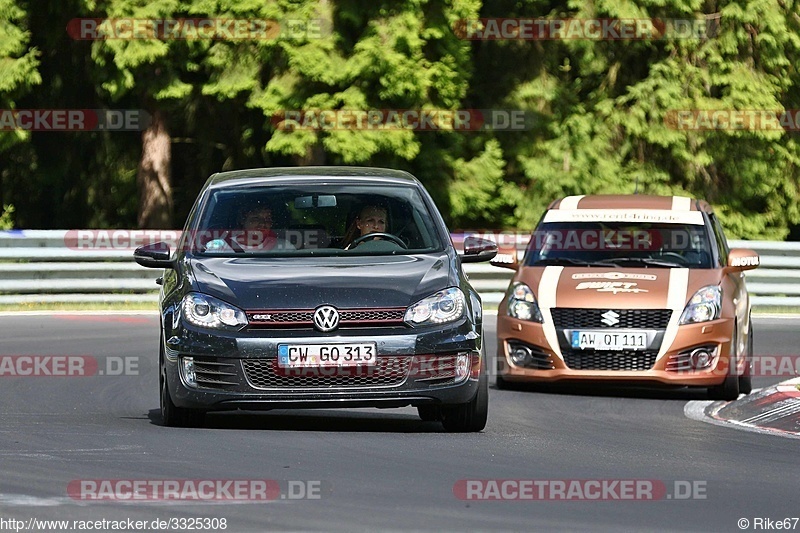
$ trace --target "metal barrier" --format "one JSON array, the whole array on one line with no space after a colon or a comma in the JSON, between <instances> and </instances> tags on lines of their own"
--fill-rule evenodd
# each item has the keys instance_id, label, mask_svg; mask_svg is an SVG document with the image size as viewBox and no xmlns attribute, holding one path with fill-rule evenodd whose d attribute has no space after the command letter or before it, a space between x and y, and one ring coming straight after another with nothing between
<instances>
[{"instance_id":1,"label":"metal barrier","mask_svg":"<svg viewBox=\"0 0 800 533\"><path fill-rule=\"evenodd\" d=\"M111 229L105 242L92 241L92 245L83 247L75 230L13 230L0 232L0 304L13 304L35 302L156 302L159 288L154 282L160 271L141 267L132 260L134 246L149 241L147 232L120 230L120 235L127 236L116 240ZM730 241L731 247L752 248L761 255L761 267L746 273L754 307L767 306L800 307L800 242L754 241ZM494 305L500 301L513 274L512 270L495 267L485 263L463 265L474 287L480 292L485 303ZM179 232L167 232L173 239Z\"/></svg>"}]
</instances>

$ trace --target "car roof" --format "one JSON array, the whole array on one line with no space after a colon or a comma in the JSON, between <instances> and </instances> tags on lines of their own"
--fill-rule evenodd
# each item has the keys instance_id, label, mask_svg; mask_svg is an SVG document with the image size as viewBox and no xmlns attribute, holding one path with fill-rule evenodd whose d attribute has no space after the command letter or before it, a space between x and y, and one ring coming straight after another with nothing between
<instances>
[{"instance_id":1,"label":"car roof","mask_svg":"<svg viewBox=\"0 0 800 533\"><path fill-rule=\"evenodd\" d=\"M664 196L630 194L626 195L584 195L570 196L554 201L549 205L547 209L570 209L574 210L587 209L626 209L680 211L701 211L711 214L714 210L707 202L687 197L677 196Z\"/></svg>"},{"instance_id":2,"label":"car roof","mask_svg":"<svg viewBox=\"0 0 800 533\"><path fill-rule=\"evenodd\" d=\"M212 188L266 184L318 183L322 180L327 181L361 183L407 185L420 185L419 181L410 173L400 170L371 167L331 166L309 166L305 167L284 167L251 169L222 172L212 175L207 181L204 188Z\"/></svg>"}]
</instances>

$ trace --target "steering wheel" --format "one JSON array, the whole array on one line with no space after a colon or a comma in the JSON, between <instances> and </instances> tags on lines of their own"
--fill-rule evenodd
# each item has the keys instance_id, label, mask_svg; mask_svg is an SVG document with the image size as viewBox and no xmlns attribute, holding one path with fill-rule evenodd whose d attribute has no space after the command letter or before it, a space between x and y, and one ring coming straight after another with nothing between
<instances>
[{"instance_id":1,"label":"steering wheel","mask_svg":"<svg viewBox=\"0 0 800 533\"><path fill-rule=\"evenodd\" d=\"M389 233L377 232L372 232L374 233L369 233L357 238L352 242L351 246L356 246L362 242L371 239L379 237L391 241L404 249L407 249L407 245L398 237L394 235Z\"/></svg>"}]
</instances>

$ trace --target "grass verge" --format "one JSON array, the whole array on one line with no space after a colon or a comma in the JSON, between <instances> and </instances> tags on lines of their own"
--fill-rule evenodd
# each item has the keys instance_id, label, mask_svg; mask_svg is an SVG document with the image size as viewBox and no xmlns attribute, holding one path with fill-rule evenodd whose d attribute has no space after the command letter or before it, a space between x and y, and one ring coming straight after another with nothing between
<instances>
[{"instance_id":1,"label":"grass verge","mask_svg":"<svg viewBox=\"0 0 800 533\"><path fill-rule=\"evenodd\" d=\"M75 302L52 303L50 302L38 302L34 303L12 304L0 304L0 312L44 311L153 311L157 311L158 307L158 302L116 302L112 303L90 302L81 303Z\"/></svg>"}]
</instances>

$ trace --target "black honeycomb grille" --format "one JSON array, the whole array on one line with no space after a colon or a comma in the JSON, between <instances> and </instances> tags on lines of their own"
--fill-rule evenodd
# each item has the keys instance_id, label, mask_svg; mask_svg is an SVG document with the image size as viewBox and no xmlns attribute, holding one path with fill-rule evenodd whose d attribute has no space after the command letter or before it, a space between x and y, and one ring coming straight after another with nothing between
<instances>
[{"instance_id":1,"label":"black honeycomb grille","mask_svg":"<svg viewBox=\"0 0 800 533\"><path fill-rule=\"evenodd\" d=\"M559 329L596 328L643 329L662 329L666 328L673 310L665 309L607 309L563 308L553 308L551 311L555 327ZM618 323L610 326L603 322L603 315L610 310L618 314Z\"/></svg>"},{"instance_id":2,"label":"black honeycomb grille","mask_svg":"<svg viewBox=\"0 0 800 533\"><path fill-rule=\"evenodd\" d=\"M652 369L657 356L657 350L633 350L611 351L581 350L567 350L563 354L566 365L573 370L598 370L621 371L646 371Z\"/></svg>"}]
</instances>

